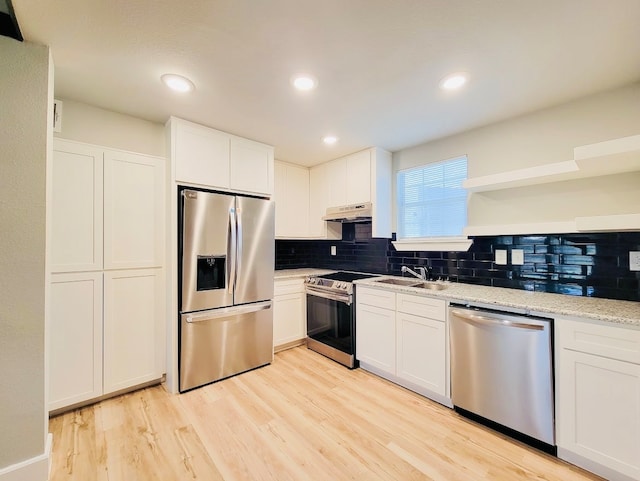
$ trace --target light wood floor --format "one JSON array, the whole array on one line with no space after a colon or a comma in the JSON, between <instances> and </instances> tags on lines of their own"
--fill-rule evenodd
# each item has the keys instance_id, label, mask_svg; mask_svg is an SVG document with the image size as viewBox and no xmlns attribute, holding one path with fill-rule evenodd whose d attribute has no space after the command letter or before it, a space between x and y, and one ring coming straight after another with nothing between
<instances>
[{"instance_id":1,"label":"light wood floor","mask_svg":"<svg viewBox=\"0 0 640 481\"><path fill-rule=\"evenodd\" d=\"M49 426L53 436L52 481L73 480L91 481L220 480L322 480L402 481L415 480L469 481L488 480L526 480L571 481L600 479L552 457L525 446L458 416L455 412L359 369L351 371L303 347L277 353L273 364L181 395L170 395L160 386L142 390L52 418Z\"/></svg>"}]
</instances>

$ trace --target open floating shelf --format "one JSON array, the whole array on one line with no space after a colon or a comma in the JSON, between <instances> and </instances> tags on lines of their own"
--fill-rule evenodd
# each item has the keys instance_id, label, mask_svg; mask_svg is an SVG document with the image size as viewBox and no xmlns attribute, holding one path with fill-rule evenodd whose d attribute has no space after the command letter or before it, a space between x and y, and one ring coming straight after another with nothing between
<instances>
[{"instance_id":1,"label":"open floating shelf","mask_svg":"<svg viewBox=\"0 0 640 481\"><path fill-rule=\"evenodd\" d=\"M462 184L469 192L480 192L497 190L584 178L636 171L640 171L640 134L622 138L578 147L574 148L574 159L570 160L468 179Z\"/></svg>"},{"instance_id":2,"label":"open floating shelf","mask_svg":"<svg viewBox=\"0 0 640 481\"><path fill-rule=\"evenodd\" d=\"M463 185L469 192L483 192L585 178L640 171L640 135L626 137L582 146L574 148L574 159L570 160L474 178L466 180ZM567 233L609 231L640 231L640 213L629 214L619 214L578 217L564 221L470 226L464 229L464 235L470 236Z\"/></svg>"}]
</instances>

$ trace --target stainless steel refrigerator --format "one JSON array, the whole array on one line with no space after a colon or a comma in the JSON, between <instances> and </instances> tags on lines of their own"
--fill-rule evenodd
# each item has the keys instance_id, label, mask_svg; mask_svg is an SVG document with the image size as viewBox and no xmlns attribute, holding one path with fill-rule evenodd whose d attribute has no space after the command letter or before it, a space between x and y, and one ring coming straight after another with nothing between
<instances>
[{"instance_id":1,"label":"stainless steel refrigerator","mask_svg":"<svg viewBox=\"0 0 640 481\"><path fill-rule=\"evenodd\" d=\"M273 359L273 315L272 302L274 283L274 202L264 199L210 192L184 188L180 191L179 290L180 321L179 330L179 388L181 392L270 363Z\"/></svg>"}]
</instances>

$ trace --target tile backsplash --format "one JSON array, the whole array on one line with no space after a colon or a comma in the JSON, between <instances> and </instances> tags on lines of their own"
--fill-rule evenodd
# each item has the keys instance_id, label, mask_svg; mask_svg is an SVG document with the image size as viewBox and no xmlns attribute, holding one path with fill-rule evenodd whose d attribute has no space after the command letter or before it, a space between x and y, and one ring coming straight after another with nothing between
<instances>
[{"instance_id":1,"label":"tile backsplash","mask_svg":"<svg viewBox=\"0 0 640 481\"><path fill-rule=\"evenodd\" d=\"M640 232L490 236L476 237L468 252L398 252L389 239L371 239L369 224L344 224L343 241L307 240L276 240L276 269L308 267L348 270L401 276L401 266L432 266L434 275L456 282L583 296L640 301L640 272L629 271L629 251L640 251ZM512 265L512 252L515 248L524 251L524 265ZM494 262L497 249L507 250L507 265L499 265ZM331 246L336 246L336 256L330 256Z\"/></svg>"}]
</instances>

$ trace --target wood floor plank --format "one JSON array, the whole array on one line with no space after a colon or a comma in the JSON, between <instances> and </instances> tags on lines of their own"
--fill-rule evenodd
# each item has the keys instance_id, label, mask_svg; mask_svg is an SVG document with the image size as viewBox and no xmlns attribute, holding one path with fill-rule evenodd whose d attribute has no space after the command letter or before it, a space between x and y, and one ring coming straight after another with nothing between
<instances>
[{"instance_id":1,"label":"wood floor plank","mask_svg":"<svg viewBox=\"0 0 640 481\"><path fill-rule=\"evenodd\" d=\"M159 385L60 415L50 420L50 430L54 436L51 481L145 481L149 480L266 481L335 481L350 480L383 481L594 481L600 478L461 417L449 409L360 369L350 370L302 346L277 353L272 364L180 395L170 395Z\"/></svg>"}]
</instances>

